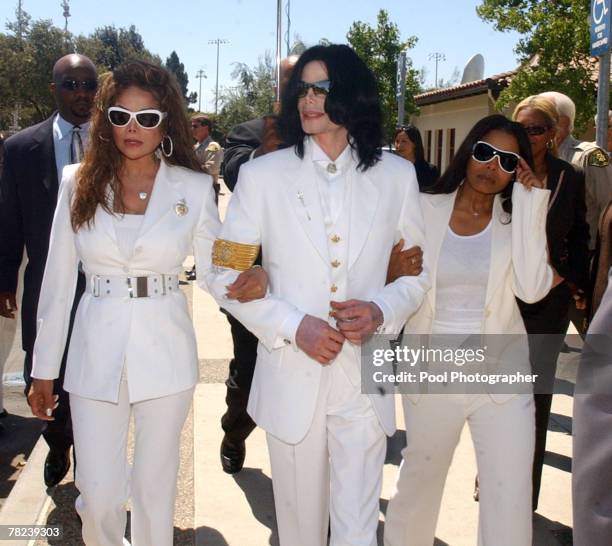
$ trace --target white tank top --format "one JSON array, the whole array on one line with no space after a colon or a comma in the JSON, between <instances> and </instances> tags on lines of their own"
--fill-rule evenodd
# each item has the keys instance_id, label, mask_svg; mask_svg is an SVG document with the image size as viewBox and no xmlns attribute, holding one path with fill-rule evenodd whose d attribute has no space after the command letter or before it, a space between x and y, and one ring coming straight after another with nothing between
<instances>
[{"instance_id":1,"label":"white tank top","mask_svg":"<svg viewBox=\"0 0 612 546\"><path fill-rule=\"evenodd\" d=\"M449 226L442 245L438 261L436 285L436 306L432 333L448 333L475 334L481 332L490 264L492 234L491 221L486 228L477 234L468 236L456 235Z\"/></svg>"}]
</instances>

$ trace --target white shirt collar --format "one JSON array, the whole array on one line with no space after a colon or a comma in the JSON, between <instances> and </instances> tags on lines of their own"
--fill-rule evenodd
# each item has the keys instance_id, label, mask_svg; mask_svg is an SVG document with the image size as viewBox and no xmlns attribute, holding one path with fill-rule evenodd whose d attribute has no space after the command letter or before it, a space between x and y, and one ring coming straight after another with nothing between
<instances>
[{"instance_id":1,"label":"white shirt collar","mask_svg":"<svg viewBox=\"0 0 612 546\"><path fill-rule=\"evenodd\" d=\"M65 138L71 138L72 130L74 126L63 118L59 113L55 116L53 123L53 129L54 135L58 140L62 140ZM83 135L87 133L89 128L90 122L88 121L79 125L79 126Z\"/></svg>"},{"instance_id":2,"label":"white shirt collar","mask_svg":"<svg viewBox=\"0 0 612 546\"><path fill-rule=\"evenodd\" d=\"M308 136L308 140L311 144L311 158L313 162L328 172L328 165L334 164L336 168L334 174L344 172L350 167L354 160L352 147L348 143L338 158L333 162L313 138Z\"/></svg>"}]
</instances>

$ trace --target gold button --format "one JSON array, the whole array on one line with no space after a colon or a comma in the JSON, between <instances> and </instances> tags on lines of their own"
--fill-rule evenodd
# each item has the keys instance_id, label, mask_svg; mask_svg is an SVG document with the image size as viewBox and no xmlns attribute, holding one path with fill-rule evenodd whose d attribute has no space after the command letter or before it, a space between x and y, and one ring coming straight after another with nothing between
<instances>
[{"instance_id":1,"label":"gold button","mask_svg":"<svg viewBox=\"0 0 612 546\"><path fill-rule=\"evenodd\" d=\"M333 284L330 289L332 293L335 293L338 289L338 287L334 284Z\"/></svg>"},{"instance_id":2,"label":"gold button","mask_svg":"<svg viewBox=\"0 0 612 546\"><path fill-rule=\"evenodd\" d=\"M336 234L331 237L331 241L334 243L337 243L341 241L341 238Z\"/></svg>"},{"instance_id":3,"label":"gold button","mask_svg":"<svg viewBox=\"0 0 612 546\"><path fill-rule=\"evenodd\" d=\"M331 262L332 267L336 268L340 266L341 264L341 262L337 260L335 260Z\"/></svg>"}]
</instances>

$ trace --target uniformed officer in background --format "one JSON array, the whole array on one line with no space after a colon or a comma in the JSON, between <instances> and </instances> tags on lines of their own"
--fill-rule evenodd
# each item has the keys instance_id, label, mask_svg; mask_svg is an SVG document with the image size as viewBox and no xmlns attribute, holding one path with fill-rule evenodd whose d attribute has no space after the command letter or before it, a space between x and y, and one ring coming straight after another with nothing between
<instances>
[{"instance_id":1,"label":"uniformed officer in background","mask_svg":"<svg viewBox=\"0 0 612 546\"><path fill-rule=\"evenodd\" d=\"M212 122L209 117L200 113L196 113L192 118L191 124L193 137L197 141L194 147L195 153L203 171L213 177L213 183L215 191L215 195L217 199L220 191L220 185L218 181L221 163L223 159L223 149L218 142L214 141L211 136L212 128Z\"/></svg>"}]
</instances>

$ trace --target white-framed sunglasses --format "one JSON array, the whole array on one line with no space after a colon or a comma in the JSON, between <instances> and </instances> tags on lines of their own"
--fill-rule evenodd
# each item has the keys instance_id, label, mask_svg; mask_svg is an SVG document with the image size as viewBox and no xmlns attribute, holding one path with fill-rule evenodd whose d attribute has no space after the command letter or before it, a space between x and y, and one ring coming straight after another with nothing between
<instances>
[{"instance_id":1,"label":"white-framed sunglasses","mask_svg":"<svg viewBox=\"0 0 612 546\"><path fill-rule=\"evenodd\" d=\"M147 109L134 112L118 106L108 107L107 115L111 124L117 127L124 127L128 125L132 119L135 119L138 125L144 129L153 129L158 127L168 114L156 109Z\"/></svg>"},{"instance_id":2,"label":"white-framed sunglasses","mask_svg":"<svg viewBox=\"0 0 612 546\"><path fill-rule=\"evenodd\" d=\"M499 166L506 173L511 174L515 172L520 162L520 156L513 152L499 149L488 143L483 141L479 141L474 144L472 151L472 155L473 159L481 163L488 163L497 157Z\"/></svg>"}]
</instances>

